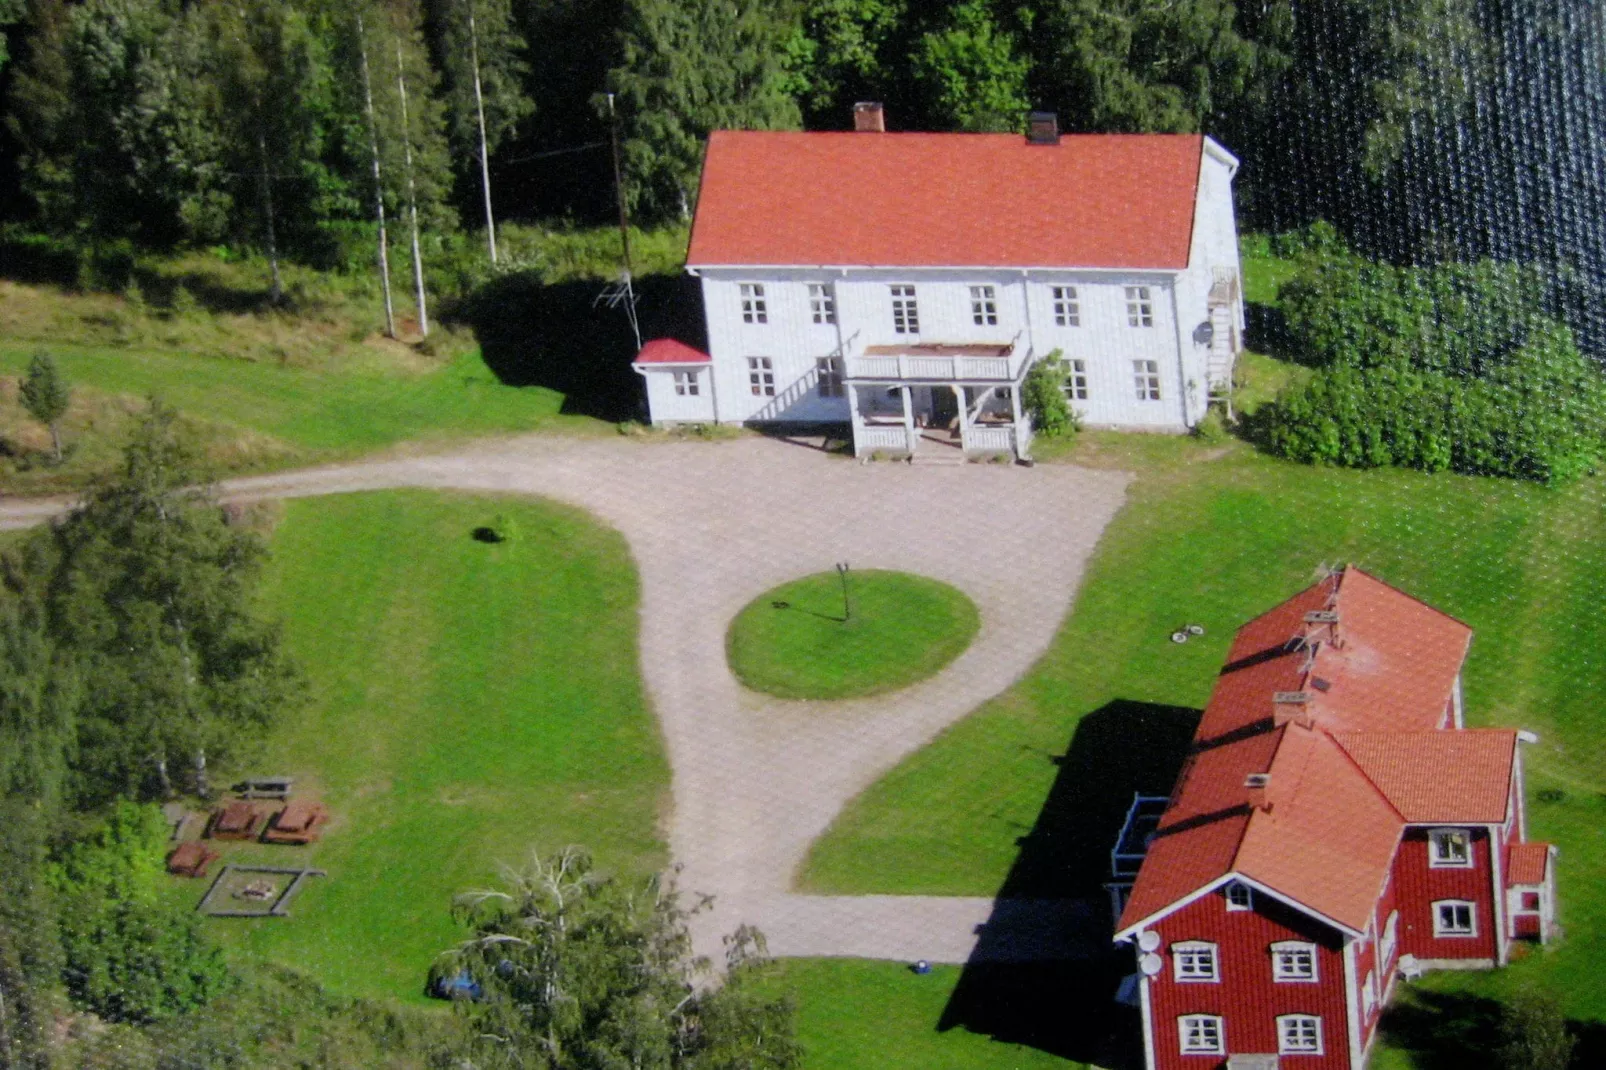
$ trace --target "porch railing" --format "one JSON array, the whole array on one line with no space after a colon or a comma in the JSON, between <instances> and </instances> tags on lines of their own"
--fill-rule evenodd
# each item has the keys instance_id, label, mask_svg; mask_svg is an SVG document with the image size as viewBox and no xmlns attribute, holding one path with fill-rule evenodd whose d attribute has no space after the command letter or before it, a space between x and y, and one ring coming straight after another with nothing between
<instances>
[{"instance_id":1,"label":"porch railing","mask_svg":"<svg viewBox=\"0 0 1606 1070\"><path fill-rule=\"evenodd\" d=\"M848 356L846 363L847 378L876 380L987 381L1011 382L1014 378L1013 359L1009 357L946 356L924 356L897 355L893 356Z\"/></svg>"},{"instance_id":2,"label":"porch railing","mask_svg":"<svg viewBox=\"0 0 1606 1070\"><path fill-rule=\"evenodd\" d=\"M966 450L993 452L1012 452L1012 428L1008 426L991 427L974 425L966 428L964 445Z\"/></svg>"},{"instance_id":3,"label":"porch railing","mask_svg":"<svg viewBox=\"0 0 1606 1070\"><path fill-rule=\"evenodd\" d=\"M858 427L856 434L857 453L862 454L880 450L886 450L900 452L912 452L913 448L908 431L902 426L866 426Z\"/></svg>"}]
</instances>

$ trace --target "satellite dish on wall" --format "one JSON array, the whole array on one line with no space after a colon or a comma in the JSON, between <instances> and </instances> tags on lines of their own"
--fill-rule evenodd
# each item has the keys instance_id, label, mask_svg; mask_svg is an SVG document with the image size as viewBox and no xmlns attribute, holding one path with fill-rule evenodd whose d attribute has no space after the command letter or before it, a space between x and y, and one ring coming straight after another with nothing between
<instances>
[{"instance_id":1,"label":"satellite dish on wall","mask_svg":"<svg viewBox=\"0 0 1606 1070\"><path fill-rule=\"evenodd\" d=\"M1149 953L1142 956L1139 961L1140 970L1145 976L1152 977L1157 976L1163 968L1163 962L1159 955Z\"/></svg>"},{"instance_id":2,"label":"satellite dish on wall","mask_svg":"<svg viewBox=\"0 0 1606 1070\"><path fill-rule=\"evenodd\" d=\"M1203 321L1193 330L1193 340L1197 345L1206 346L1210 345L1214 339L1214 325L1208 321Z\"/></svg>"},{"instance_id":3,"label":"satellite dish on wall","mask_svg":"<svg viewBox=\"0 0 1606 1070\"><path fill-rule=\"evenodd\" d=\"M1151 952L1155 951L1159 948L1161 941L1160 935L1156 931L1149 930L1141 933L1138 940L1138 944L1140 949L1145 952Z\"/></svg>"}]
</instances>

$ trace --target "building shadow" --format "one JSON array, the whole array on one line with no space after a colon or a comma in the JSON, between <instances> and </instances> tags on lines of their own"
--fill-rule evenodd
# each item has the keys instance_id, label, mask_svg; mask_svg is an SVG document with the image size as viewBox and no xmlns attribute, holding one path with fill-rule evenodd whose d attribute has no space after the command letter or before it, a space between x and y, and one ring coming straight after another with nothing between
<instances>
[{"instance_id":1,"label":"building shadow","mask_svg":"<svg viewBox=\"0 0 1606 1070\"><path fill-rule=\"evenodd\" d=\"M1137 1011L1114 1001L1119 982L1133 969L1131 952L1112 947L1113 924L1107 891L1111 850L1135 793L1169 795L1202 714L1197 709L1117 699L1081 718L1064 754L1046 758L1057 766L1057 774L1031 831L1018 839L1019 852L998 893L999 900L939 1020L938 1031L960 1027L1004 1041L1034 1047L1058 1056L1112 1068L1142 1067L1141 1036ZM1054 941L1059 960L1014 962L1008 931L1023 901L1061 903L1059 916L1075 928L1068 938Z\"/></svg>"},{"instance_id":2,"label":"building shadow","mask_svg":"<svg viewBox=\"0 0 1606 1070\"><path fill-rule=\"evenodd\" d=\"M1430 991L1413 988L1405 998L1396 998L1382 1018L1380 1031L1389 1044L1409 1052L1413 1065L1423 1070L1499 1070L1506 1065L1500 1048L1508 1041L1500 1029L1505 1006L1496 1000L1464 993ZM1566 1028L1577 1041L1568 1066L1580 1069L1606 1066L1606 1023L1568 1018Z\"/></svg>"},{"instance_id":3,"label":"building shadow","mask_svg":"<svg viewBox=\"0 0 1606 1070\"><path fill-rule=\"evenodd\" d=\"M646 418L644 385L631 366L637 350L624 309L597 302L605 284L591 279L543 285L533 272L500 276L484 285L452 310L452 319L468 324L474 331L487 365L504 385L546 387L565 395L560 411L612 421ZM707 348L698 281L686 276L652 275L636 278L637 310L643 340L669 336L701 350Z\"/></svg>"}]
</instances>

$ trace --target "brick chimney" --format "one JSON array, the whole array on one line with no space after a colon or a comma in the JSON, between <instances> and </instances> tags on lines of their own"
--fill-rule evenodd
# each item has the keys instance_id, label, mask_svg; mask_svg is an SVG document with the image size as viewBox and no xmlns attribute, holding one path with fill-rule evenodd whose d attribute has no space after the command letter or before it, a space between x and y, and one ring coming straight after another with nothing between
<instances>
[{"instance_id":1,"label":"brick chimney","mask_svg":"<svg viewBox=\"0 0 1606 1070\"><path fill-rule=\"evenodd\" d=\"M1060 138L1056 112L1033 111L1028 115L1026 140L1029 144L1058 145Z\"/></svg>"},{"instance_id":2,"label":"brick chimney","mask_svg":"<svg viewBox=\"0 0 1606 1070\"><path fill-rule=\"evenodd\" d=\"M855 130L859 132L885 132L885 121L883 104L879 102L860 102L853 105Z\"/></svg>"},{"instance_id":3,"label":"brick chimney","mask_svg":"<svg viewBox=\"0 0 1606 1070\"><path fill-rule=\"evenodd\" d=\"M1254 810L1271 811L1271 804L1269 799L1270 779L1270 773L1251 773L1246 776L1245 786L1248 805Z\"/></svg>"}]
</instances>

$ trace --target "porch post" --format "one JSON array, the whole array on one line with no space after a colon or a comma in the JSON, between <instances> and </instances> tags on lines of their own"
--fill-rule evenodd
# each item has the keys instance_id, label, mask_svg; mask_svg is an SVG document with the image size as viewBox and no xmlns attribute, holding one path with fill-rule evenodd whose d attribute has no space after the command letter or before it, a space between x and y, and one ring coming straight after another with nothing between
<instances>
[{"instance_id":1,"label":"porch post","mask_svg":"<svg viewBox=\"0 0 1606 1070\"><path fill-rule=\"evenodd\" d=\"M968 453L970 446L970 425L965 387L960 384L949 384L956 395L960 429L962 453Z\"/></svg>"},{"instance_id":2,"label":"porch post","mask_svg":"<svg viewBox=\"0 0 1606 1070\"><path fill-rule=\"evenodd\" d=\"M1023 413L1021 403L1021 387L1025 377L1011 385L1010 396L1013 421L1011 435L1017 459L1024 459L1025 450L1023 444L1022 426L1023 422Z\"/></svg>"},{"instance_id":3,"label":"porch post","mask_svg":"<svg viewBox=\"0 0 1606 1070\"><path fill-rule=\"evenodd\" d=\"M860 445L862 437L863 419L860 409L861 389L857 384L849 384L849 402L851 431L853 439L855 456L859 456L861 452Z\"/></svg>"},{"instance_id":4,"label":"porch post","mask_svg":"<svg viewBox=\"0 0 1606 1070\"><path fill-rule=\"evenodd\" d=\"M912 403L911 388L907 385L899 387L903 409L903 417L908 451L912 457L916 448L916 437L914 427L914 419Z\"/></svg>"}]
</instances>

